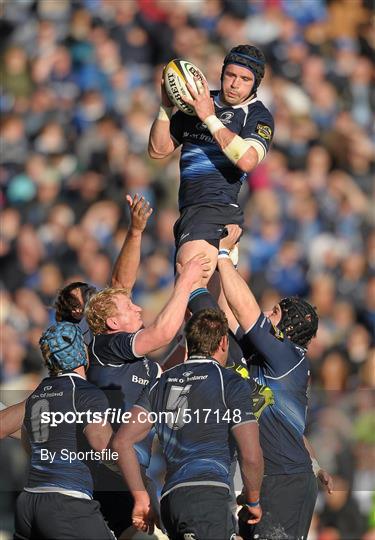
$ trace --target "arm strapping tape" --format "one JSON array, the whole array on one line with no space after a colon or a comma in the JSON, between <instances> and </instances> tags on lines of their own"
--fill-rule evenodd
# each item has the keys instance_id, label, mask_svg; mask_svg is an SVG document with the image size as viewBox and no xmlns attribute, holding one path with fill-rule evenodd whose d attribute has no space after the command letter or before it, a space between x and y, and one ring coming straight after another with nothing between
<instances>
[{"instance_id":1,"label":"arm strapping tape","mask_svg":"<svg viewBox=\"0 0 375 540\"><path fill-rule=\"evenodd\" d=\"M254 148L258 156L258 162L262 161L265 156L265 150L260 142L253 140L246 140L236 134L229 144L225 148L221 148L223 152L234 165L242 158L249 148ZM209 115L204 121L204 122L211 133L213 135L222 128L225 128L224 124L214 115Z\"/></svg>"},{"instance_id":2,"label":"arm strapping tape","mask_svg":"<svg viewBox=\"0 0 375 540\"><path fill-rule=\"evenodd\" d=\"M158 114L157 119L163 121L169 121L173 113L173 106L169 107L162 104L161 103Z\"/></svg>"}]
</instances>

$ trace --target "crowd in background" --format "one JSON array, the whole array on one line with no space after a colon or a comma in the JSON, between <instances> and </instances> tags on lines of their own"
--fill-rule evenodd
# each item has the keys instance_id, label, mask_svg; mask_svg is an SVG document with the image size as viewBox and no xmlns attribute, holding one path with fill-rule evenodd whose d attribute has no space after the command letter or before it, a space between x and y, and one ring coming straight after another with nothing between
<instances>
[{"instance_id":1,"label":"crowd in background","mask_svg":"<svg viewBox=\"0 0 375 540\"><path fill-rule=\"evenodd\" d=\"M174 57L188 58L202 69L212 89L218 88L223 58L230 47L247 42L260 47L267 57L267 71L257 95L275 116L275 134L270 154L249 177L240 194L247 224L241 242L239 271L246 277L265 310L287 294L307 297L317 308L321 319L317 339L310 345L311 384L308 432L322 465L335 477L334 495L320 495L310 535L311 540L375 539L375 412L375 187L374 72L375 38L370 0L44 0L6 0L1 3L1 140L0 163L1 207L0 253L1 263L1 388L15 399L12 389L32 388L43 374L38 344L42 330L54 319L53 302L57 290L69 281L84 280L100 288L108 284L111 268L123 241L129 221L124 194L143 194L155 210L143 237L141 267L132 298L143 307L146 324L154 318L170 294L173 283L173 223L177 218L178 152L163 160L151 160L147 154L148 133L159 106L161 70ZM0 450L1 463L6 464L0 506L3 516L1 529L12 530L13 490L22 489L25 462L16 441L5 441ZM154 358L163 361L163 352Z\"/></svg>"}]
</instances>

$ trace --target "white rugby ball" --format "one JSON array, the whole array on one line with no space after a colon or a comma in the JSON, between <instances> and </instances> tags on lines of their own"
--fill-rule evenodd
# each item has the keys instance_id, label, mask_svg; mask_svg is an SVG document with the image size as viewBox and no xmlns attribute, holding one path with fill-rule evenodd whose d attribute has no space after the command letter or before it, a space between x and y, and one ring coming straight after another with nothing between
<instances>
[{"instance_id":1,"label":"white rugby ball","mask_svg":"<svg viewBox=\"0 0 375 540\"><path fill-rule=\"evenodd\" d=\"M168 96L172 103L178 107L178 109L187 114L192 116L196 114L193 107L183 101L182 96L189 98L191 98L191 95L188 90L186 84L187 82L194 88L198 87L194 78L196 76L200 82L206 79L197 66L186 60L180 59L174 59L167 64L164 70L164 85Z\"/></svg>"}]
</instances>

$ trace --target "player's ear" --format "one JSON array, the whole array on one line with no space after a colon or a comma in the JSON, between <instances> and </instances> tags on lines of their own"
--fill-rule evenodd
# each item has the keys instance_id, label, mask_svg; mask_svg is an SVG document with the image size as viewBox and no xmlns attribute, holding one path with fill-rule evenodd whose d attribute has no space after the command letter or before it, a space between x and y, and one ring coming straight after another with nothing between
<instances>
[{"instance_id":1,"label":"player's ear","mask_svg":"<svg viewBox=\"0 0 375 540\"><path fill-rule=\"evenodd\" d=\"M224 337L223 335L220 341L220 345L219 345L221 349L225 352L228 348L229 344L229 340L228 335L225 335Z\"/></svg>"},{"instance_id":2,"label":"player's ear","mask_svg":"<svg viewBox=\"0 0 375 540\"><path fill-rule=\"evenodd\" d=\"M118 330L119 325L116 317L115 316L111 316L106 319L106 324L109 330Z\"/></svg>"}]
</instances>

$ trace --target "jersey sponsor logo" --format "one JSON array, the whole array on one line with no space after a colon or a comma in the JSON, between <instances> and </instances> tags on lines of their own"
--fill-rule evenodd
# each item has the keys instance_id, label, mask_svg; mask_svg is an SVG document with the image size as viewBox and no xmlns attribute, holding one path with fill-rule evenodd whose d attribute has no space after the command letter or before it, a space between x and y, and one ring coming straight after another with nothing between
<instances>
[{"instance_id":1,"label":"jersey sponsor logo","mask_svg":"<svg viewBox=\"0 0 375 540\"><path fill-rule=\"evenodd\" d=\"M272 136L272 130L270 126L261 123L257 123L255 131L259 136L266 140L270 140Z\"/></svg>"},{"instance_id":2,"label":"jersey sponsor logo","mask_svg":"<svg viewBox=\"0 0 375 540\"><path fill-rule=\"evenodd\" d=\"M148 380L137 376L138 375L133 374L132 377L132 382L139 384L144 385L144 386L149 384L149 382Z\"/></svg>"},{"instance_id":3,"label":"jersey sponsor logo","mask_svg":"<svg viewBox=\"0 0 375 540\"><path fill-rule=\"evenodd\" d=\"M280 329L273 325L271 325L270 329L270 333L277 339L281 341L284 341L284 335L282 331Z\"/></svg>"},{"instance_id":4,"label":"jersey sponsor logo","mask_svg":"<svg viewBox=\"0 0 375 540\"><path fill-rule=\"evenodd\" d=\"M184 377L188 377L194 373L191 371L186 371L188 372L184 372L183 375Z\"/></svg>"},{"instance_id":5,"label":"jersey sponsor logo","mask_svg":"<svg viewBox=\"0 0 375 540\"><path fill-rule=\"evenodd\" d=\"M52 389L52 386L47 386L43 387L43 389L44 391L48 391Z\"/></svg>"}]
</instances>

